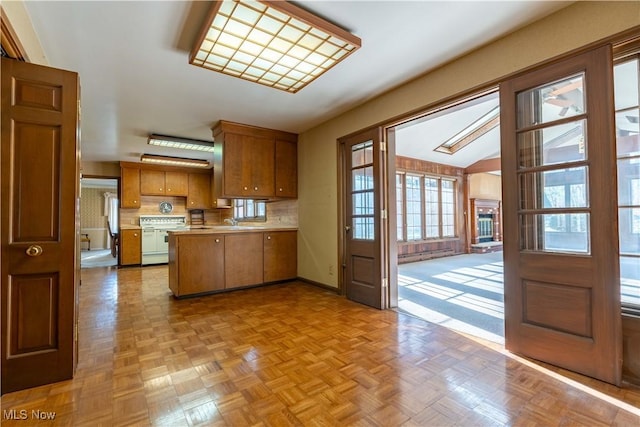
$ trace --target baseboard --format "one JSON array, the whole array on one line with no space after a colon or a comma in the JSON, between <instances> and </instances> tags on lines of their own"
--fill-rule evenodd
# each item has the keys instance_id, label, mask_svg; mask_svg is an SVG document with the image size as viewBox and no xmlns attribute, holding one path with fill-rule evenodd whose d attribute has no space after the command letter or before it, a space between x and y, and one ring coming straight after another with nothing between
<instances>
[{"instance_id":1,"label":"baseboard","mask_svg":"<svg viewBox=\"0 0 640 427\"><path fill-rule=\"evenodd\" d=\"M322 283L308 279L300 277L298 277L297 280L316 287L338 294L340 294L340 292L339 288L335 287Z\"/></svg>"}]
</instances>

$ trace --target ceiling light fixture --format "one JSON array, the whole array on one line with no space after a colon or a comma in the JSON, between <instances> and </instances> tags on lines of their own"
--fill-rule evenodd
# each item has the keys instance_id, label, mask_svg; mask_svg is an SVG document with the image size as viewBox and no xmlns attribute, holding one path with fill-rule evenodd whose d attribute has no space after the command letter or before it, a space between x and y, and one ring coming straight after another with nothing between
<instances>
[{"instance_id":1,"label":"ceiling light fixture","mask_svg":"<svg viewBox=\"0 0 640 427\"><path fill-rule=\"evenodd\" d=\"M257 1L236 0L232 1L215 1L197 42L190 55L191 64L223 73L293 93L298 91L359 48L362 40L347 31L292 4L284 1Z\"/></svg>"},{"instance_id":2,"label":"ceiling light fixture","mask_svg":"<svg viewBox=\"0 0 640 427\"><path fill-rule=\"evenodd\" d=\"M209 167L209 161L197 159L192 159L176 157L154 155L150 154L142 154L140 158L141 162L168 165L179 166L196 167L205 168Z\"/></svg>"},{"instance_id":3,"label":"ceiling light fixture","mask_svg":"<svg viewBox=\"0 0 640 427\"><path fill-rule=\"evenodd\" d=\"M214 151L214 147L213 142L183 138L161 135L151 134L148 138L148 144L158 146L191 150L197 151L212 152Z\"/></svg>"}]
</instances>

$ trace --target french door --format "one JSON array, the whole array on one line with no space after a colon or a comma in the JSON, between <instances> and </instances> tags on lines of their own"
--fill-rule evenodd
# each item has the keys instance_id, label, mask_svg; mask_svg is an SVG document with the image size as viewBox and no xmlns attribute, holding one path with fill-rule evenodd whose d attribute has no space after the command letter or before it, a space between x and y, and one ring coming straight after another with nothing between
<instances>
[{"instance_id":1,"label":"french door","mask_svg":"<svg viewBox=\"0 0 640 427\"><path fill-rule=\"evenodd\" d=\"M347 298L380 309L387 308L386 273L384 266L384 252L383 245L385 241L382 220L383 195L382 191L383 164L381 146L381 130L376 128L340 140L343 161L343 201L344 278Z\"/></svg>"},{"instance_id":2,"label":"french door","mask_svg":"<svg viewBox=\"0 0 640 427\"><path fill-rule=\"evenodd\" d=\"M616 201L616 159L613 114L613 71L611 48L605 46L510 79L500 85L504 228L505 344L508 350L615 384L621 381L622 346Z\"/></svg>"}]
</instances>

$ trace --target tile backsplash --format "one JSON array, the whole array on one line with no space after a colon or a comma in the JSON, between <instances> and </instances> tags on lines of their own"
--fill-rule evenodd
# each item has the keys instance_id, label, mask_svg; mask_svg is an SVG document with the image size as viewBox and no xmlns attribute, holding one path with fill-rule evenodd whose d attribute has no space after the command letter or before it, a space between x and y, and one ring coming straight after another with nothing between
<instances>
[{"instance_id":1,"label":"tile backsplash","mask_svg":"<svg viewBox=\"0 0 640 427\"><path fill-rule=\"evenodd\" d=\"M172 215L186 215L189 222L189 215L186 206L186 197L153 196L141 196L141 207L138 209L120 209L120 222L121 226L126 226L139 225L139 215L160 215L159 204L164 201L172 203L173 207ZM260 225L283 226L298 226L298 209L297 200L291 200L287 199L267 203L267 223L256 223ZM204 211L205 221L206 225L222 224L226 218L231 218L232 214L232 209L229 208L225 209L213 209Z\"/></svg>"}]
</instances>

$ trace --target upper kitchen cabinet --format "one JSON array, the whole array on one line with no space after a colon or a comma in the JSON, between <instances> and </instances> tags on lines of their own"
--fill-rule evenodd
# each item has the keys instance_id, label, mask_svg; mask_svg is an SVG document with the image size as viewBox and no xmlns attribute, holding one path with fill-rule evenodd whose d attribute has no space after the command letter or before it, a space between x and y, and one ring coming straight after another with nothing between
<instances>
[{"instance_id":1,"label":"upper kitchen cabinet","mask_svg":"<svg viewBox=\"0 0 640 427\"><path fill-rule=\"evenodd\" d=\"M188 194L186 202L186 209L208 209L212 207L211 202L210 175L201 173L188 173Z\"/></svg>"},{"instance_id":2,"label":"upper kitchen cabinet","mask_svg":"<svg viewBox=\"0 0 640 427\"><path fill-rule=\"evenodd\" d=\"M140 191L142 195L156 195L179 196L188 196L188 174L184 172L165 171L149 169L141 169L140 174Z\"/></svg>"},{"instance_id":3,"label":"upper kitchen cabinet","mask_svg":"<svg viewBox=\"0 0 640 427\"><path fill-rule=\"evenodd\" d=\"M140 187L140 169L135 167L121 166L121 189L120 208L140 208L140 198L141 194Z\"/></svg>"},{"instance_id":4,"label":"upper kitchen cabinet","mask_svg":"<svg viewBox=\"0 0 640 427\"><path fill-rule=\"evenodd\" d=\"M253 198L260 199L283 198L297 198L297 135L291 133L224 121L220 121L213 129L215 143L213 191L216 198Z\"/></svg>"},{"instance_id":5,"label":"upper kitchen cabinet","mask_svg":"<svg viewBox=\"0 0 640 427\"><path fill-rule=\"evenodd\" d=\"M275 187L276 197L293 198L297 198L297 142L277 139L275 142Z\"/></svg>"}]
</instances>

